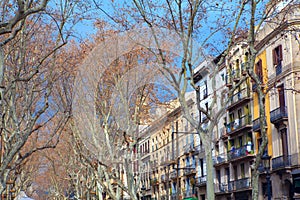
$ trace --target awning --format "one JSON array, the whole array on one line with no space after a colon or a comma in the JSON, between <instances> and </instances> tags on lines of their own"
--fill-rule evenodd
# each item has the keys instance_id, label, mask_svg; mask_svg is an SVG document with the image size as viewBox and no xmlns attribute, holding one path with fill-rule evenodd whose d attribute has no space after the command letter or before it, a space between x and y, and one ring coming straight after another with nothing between
<instances>
[{"instance_id":1,"label":"awning","mask_svg":"<svg viewBox=\"0 0 300 200\"><path fill-rule=\"evenodd\" d=\"M184 200L198 200L198 198L194 197L189 197L187 198L182 199Z\"/></svg>"}]
</instances>

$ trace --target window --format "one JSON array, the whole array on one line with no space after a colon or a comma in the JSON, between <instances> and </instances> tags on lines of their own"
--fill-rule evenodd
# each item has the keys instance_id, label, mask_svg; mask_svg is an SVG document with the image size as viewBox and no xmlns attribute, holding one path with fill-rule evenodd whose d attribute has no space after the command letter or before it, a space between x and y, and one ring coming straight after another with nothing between
<instances>
[{"instance_id":1,"label":"window","mask_svg":"<svg viewBox=\"0 0 300 200\"><path fill-rule=\"evenodd\" d=\"M225 76L223 72L221 75L222 82L223 81L225 80Z\"/></svg>"},{"instance_id":2,"label":"window","mask_svg":"<svg viewBox=\"0 0 300 200\"><path fill-rule=\"evenodd\" d=\"M277 66L277 65L281 64L282 58L282 46L280 45L278 46L274 49L273 50L272 55L273 53L273 65Z\"/></svg>"},{"instance_id":3,"label":"window","mask_svg":"<svg viewBox=\"0 0 300 200\"><path fill-rule=\"evenodd\" d=\"M199 163L201 170L201 177L205 176L204 175L204 162L202 158L201 160L200 158Z\"/></svg>"},{"instance_id":4,"label":"window","mask_svg":"<svg viewBox=\"0 0 300 200\"><path fill-rule=\"evenodd\" d=\"M229 64L229 76L234 75L234 70L232 68L232 64Z\"/></svg>"},{"instance_id":5,"label":"window","mask_svg":"<svg viewBox=\"0 0 300 200\"><path fill-rule=\"evenodd\" d=\"M216 174L217 178L219 184L221 184L221 175L220 170L216 170Z\"/></svg>"},{"instance_id":6,"label":"window","mask_svg":"<svg viewBox=\"0 0 300 200\"><path fill-rule=\"evenodd\" d=\"M263 83L263 76L262 65L262 61L260 58L259 61L256 63L255 68L256 75L257 75L260 82Z\"/></svg>"},{"instance_id":7,"label":"window","mask_svg":"<svg viewBox=\"0 0 300 200\"><path fill-rule=\"evenodd\" d=\"M219 154L219 145L217 143L215 146L215 150L217 155Z\"/></svg>"},{"instance_id":8,"label":"window","mask_svg":"<svg viewBox=\"0 0 300 200\"><path fill-rule=\"evenodd\" d=\"M232 139L230 140L229 141L229 145L231 149L229 150L235 150L231 148L234 148L234 140Z\"/></svg>"},{"instance_id":9,"label":"window","mask_svg":"<svg viewBox=\"0 0 300 200\"><path fill-rule=\"evenodd\" d=\"M285 98L284 89L284 85L280 85L278 88L279 99L279 103L281 110L284 110L285 106Z\"/></svg>"},{"instance_id":10,"label":"window","mask_svg":"<svg viewBox=\"0 0 300 200\"><path fill-rule=\"evenodd\" d=\"M205 79L204 84L203 97L203 99L207 98L208 94L207 82Z\"/></svg>"},{"instance_id":11,"label":"window","mask_svg":"<svg viewBox=\"0 0 300 200\"><path fill-rule=\"evenodd\" d=\"M244 178L245 178L245 167L244 163L241 163L240 168L241 166L241 177Z\"/></svg>"},{"instance_id":12,"label":"window","mask_svg":"<svg viewBox=\"0 0 300 200\"><path fill-rule=\"evenodd\" d=\"M239 64L240 62L238 58L235 63L236 65L236 69L239 70Z\"/></svg>"},{"instance_id":13,"label":"window","mask_svg":"<svg viewBox=\"0 0 300 200\"><path fill-rule=\"evenodd\" d=\"M273 63L276 68L276 75L277 75L281 74L282 70L282 46L280 45L274 49L273 50Z\"/></svg>"},{"instance_id":14,"label":"window","mask_svg":"<svg viewBox=\"0 0 300 200\"><path fill-rule=\"evenodd\" d=\"M189 129L189 123L187 119L186 118L185 129L186 133Z\"/></svg>"},{"instance_id":15,"label":"window","mask_svg":"<svg viewBox=\"0 0 300 200\"><path fill-rule=\"evenodd\" d=\"M230 171L228 166L227 168L226 166L225 171L227 182L228 184L230 181Z\"/></svg>"},{"instance_id":16,"label":"window","mask_svg":"<svg viewBox=\"0 0 300 200\"><path fill-rule=\"evenodd\" d=\"M233 166L234 176L234 180L238 180L237 166L235 165Z\"/></svg>"},{"instance_id":17,"label":"window","mask_svg":"<svg viewBox=\"0 0 300 200\"><path fill-rule=\"evenodd\" d=\"M240 136L238 137L239 147L242 147L243 145L243 140L242 136Z\"/></svg>"},{"instance_id":18,"label":"window","mask_svg":"<svg viewBox=\"0 0 300 200\"><path fill-rule=\"evenodd\" d=\"M231 113L229 114L230 122L234 121L234 113Z\"/></svg>"},{"instance_id":19,"label":"window","mask_svg":"<svg viewBox=\"0 0 300 200\"><path fill-rule=\"evenodd\" d=\"M238 118L241 119L242 117L242 109L240 107L238 110Z\"/></svg>"}]
</instances>

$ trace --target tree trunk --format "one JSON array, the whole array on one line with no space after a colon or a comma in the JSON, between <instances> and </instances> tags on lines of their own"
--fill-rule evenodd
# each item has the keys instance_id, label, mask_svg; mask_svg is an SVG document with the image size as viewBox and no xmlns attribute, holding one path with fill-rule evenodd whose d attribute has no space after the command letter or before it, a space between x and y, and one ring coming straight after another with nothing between
<instances>
[{"instance_id":1,"label":"tree trunk","mask_svg":"<svg viewBox=\"0 0 300 200\"><path fill-rule=\"evenodd\" d=\"M252 200L258 200L258 195L259 187L258 189L259 181L259 174L257 170L254 170L252 174L252 179L251 177L252 181Z\"/></svg>"},{"instance_id":2,"label":"tree trunk","mask_svg":"<svg viewBox=\"0 0 300 200\"><path fill-rule=\"evenodd\" d=\"M213 200L215 199L214 188L214 179L213 174L214 169L213 165L212 154L211 145L207 143L211 143L209 141L205 141L205 148L206 162L207 178L206 187L207 199L209 200Z\"/></svg>"}]
</instances>

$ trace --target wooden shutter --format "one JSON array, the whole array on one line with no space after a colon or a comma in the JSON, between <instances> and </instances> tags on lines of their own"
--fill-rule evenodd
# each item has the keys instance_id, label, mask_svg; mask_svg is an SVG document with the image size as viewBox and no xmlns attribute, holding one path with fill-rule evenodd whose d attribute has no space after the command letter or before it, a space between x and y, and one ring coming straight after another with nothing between
<instances>
[{"instance_id":1,"label":"wooden shutter","mask_svg":"<svg viewBox=\"0 0 300 200\"><path fill-rule=\"evenodd\" d=\"M278 61L282 61L282 45L279 45L277 48L277 57Z\"/></svg>"},{"instance_id":2,"label":"wooden shutter","mask_svg":"<svg viewBox=\"0 0 300 200\"><path fill-rule=\"evenodd\" d=\"M262 72L262 60L259 60L256 64L256 71L255 69L257 76L258 76L260 81L262 82L263 73Z\"/></svg>"},{"instance_id":3,"label":"wooden shutter","mask_svg":"<svg viewBox=\"0 0 300 200\"><path fill-rule=\"evenodd\" d=\"M284 90L284 86L282 85L278 87L279 99L280 108L283 109L285 108L285 99Z\"/></svg>"},{"instance_id":4,"label":"wooden shutter","mask_svg":"<svg viewBox=\"0 0 300 200\"><path fill-rule=\"evenodd\" d=\"M280 61L284 60L283 59L282 52L282 45L277 46L275 49L274 48L272 52L273 58L273 63L274 65L278 65Z\"/></svg>"}]
</instances>

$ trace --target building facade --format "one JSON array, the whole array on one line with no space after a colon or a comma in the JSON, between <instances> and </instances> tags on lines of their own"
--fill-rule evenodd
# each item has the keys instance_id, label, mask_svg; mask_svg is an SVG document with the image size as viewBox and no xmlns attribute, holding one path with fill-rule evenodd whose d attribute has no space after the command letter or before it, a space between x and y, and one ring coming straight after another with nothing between
<instances>
[{"instance_id":1,"label":"building facade","mask_svg":"<svg viewBox=\"0 0 300 200\"><path fill-rule=\"evenodd\" d=\"M300 12L299 1L288 3L279 0L274 8L274 19L263 24L262 28L258 30L256 45L257 55L254 68L265 94L265 108L266 114L265 118L268 143L264 154L270 156L270 168L268 172L262 167L259 171L259 199L266 199L268 195L275 199L300 199L300 133L300 37L299 33L300 27ZM196 68L194 80L200 91L200 106L208 109L212 100L211 94L216 92L220 99L227 99L225 111L213 133L212 150L213 154L215 191L216 199L227 199L250 200L252 191L251 177L253 172L250 167L254 163L261 141L261 129L259 117L259 105L257 91L257 87L249 76L246 69L249 53L247 40L239 37L222 64L217 58L206 61ZM152 199L181 199L196 198L202 200L206 199L206 160L203 146L199 136L191 127L182 115L180 106L178 105L167 112L150 126L147 139L148 148L147 155L143 159L148 160L150 172L147 177L149 181L142 181L148 190L147 196ZM201 124L205 128L207 117L199 113L195 107L196 95L188 95L190 108L195 118L199 118ZM212 87L211 65L218 63L215 86ZM221 101L216 104L215 110L220 110L224 105ZM267 189L268 183L272 187L268 193Z\"/></svg>"}]
</instances>

